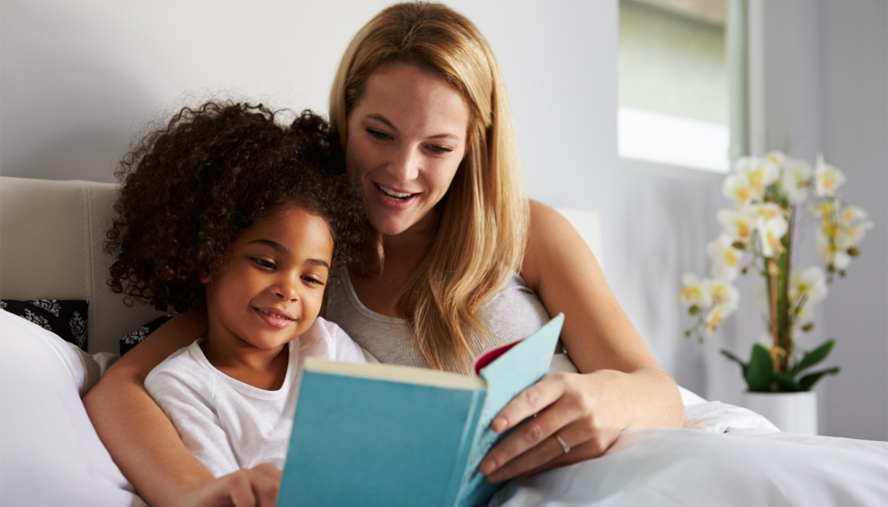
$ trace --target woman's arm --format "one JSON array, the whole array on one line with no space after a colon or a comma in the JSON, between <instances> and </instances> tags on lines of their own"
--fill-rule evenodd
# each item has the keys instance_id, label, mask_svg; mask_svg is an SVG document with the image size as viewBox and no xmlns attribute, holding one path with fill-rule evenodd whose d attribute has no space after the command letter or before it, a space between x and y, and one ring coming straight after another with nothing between
<instances>
[{"instance_id":1,"label":"woman's arm","mask_svg":"<svg viewBox=\"0 0 888 507\"><path fill-rule=\"evenodd\" d=\"M175 317L119 359L87 394L83 401L92 422L98 434L117 465L143 498L152 506L183 505L183 499L190 493L212 482L215 478L183 445L174 427L143 387L143 383L149 372L166 357L205 333L206 320L192 311Z\"/></svg>"},{"instance_id":2,"label":"woman's arm","mask_svg":"<svg viewBox=\"0 0 888 507\"><path fill-rule=\"evenodd\" d=\"M648 427L680 427L683 422L683 408L676 384L659 366L612 293L592 252L569 222L555 210L532 200L528 244L521 273L530 287L537 292L550 314L565 313L565 320L561 338L569 356L582 374L551 374L518 396L503 409L491 425L496 432L506 431L533 414L537 414L490 451L479 468L493 482L593 458L603 453L624 429ZM571 449L566 454L556 435Z\"/></svg>"}]
</instances>

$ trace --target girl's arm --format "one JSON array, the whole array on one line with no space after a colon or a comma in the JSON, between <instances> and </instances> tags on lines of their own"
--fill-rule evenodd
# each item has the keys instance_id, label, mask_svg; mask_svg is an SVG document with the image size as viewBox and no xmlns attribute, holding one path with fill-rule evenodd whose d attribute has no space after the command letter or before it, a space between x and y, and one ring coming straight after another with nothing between
<instances>
[{"instance_id":1,"label":"girl's arm","mask_svg":"<svg viewBox=\"0 0 888 507\"><path fill-rule=\"evenodd\" d=\"M206 319L193 311L175 317L118 360L84 398L84 405L98 434L117 465L143 498L152 506L273 505L281 475L273 465L262 465L217 479L185 448L172 424L146 391L143 384L148 373L166 357L203 335L206 330Z\"/></svg>"},{"instance_id":2,"label":"girl's arm","mask_svg":"<svg viewBox=\"0 0 888 507\"><path fill-rule=\"evenodd\" d=\"M550 314L565 313L565 319L561 340L581 374L554 373L521 393L500 412L491 425L496 432L506 431L533 414L537 414L490 451L479 468L493 483L524 474L528 475L599 456L613 443L623 429L649 427L680 427L683 423L683 405L675 382L661 369L612 293L592 252L569 222L556 210L531 200L531 220L522 275L530 287L537 292ZM556 434L570 450L566 454Z\"/></svg>"}]
</instances>

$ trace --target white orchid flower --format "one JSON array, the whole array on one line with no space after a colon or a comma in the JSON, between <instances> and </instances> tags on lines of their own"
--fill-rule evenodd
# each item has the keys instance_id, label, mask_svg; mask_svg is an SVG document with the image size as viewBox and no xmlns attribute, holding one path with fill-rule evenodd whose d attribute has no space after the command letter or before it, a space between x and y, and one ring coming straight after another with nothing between
<instances>
[{"instance_id":1,"label":"white orchid flower","mask_svg":"<svg viewBox=\"0 0 888 507\"><path fill-rule=\"evenodd\" d=\"M738 276L740 263L743 254L742 250L735 249L732 245L734 241L732 237L726 234L721 234L719 237L707 244L707 252L710 256L711 262L710 272L714 278L727 281L732 281Z\"/></svg>"},{"instance_id":2,"label":"white orchid flower","mask_svg":"<svg viewBox=\"0 0 888 507\"><path fill-rule=\"evenodd\" d=\"M804 296L808 302L813 303L819 302L826 298L828 294L827 279L824 270L818 266L804 268L806 269L794 268L790 275L790 280L789 297L791 301L796 302Z\"/></svg>"},{"instance_id":3,"label":"white orchid flower","mask_svg":"<svg viewBox=\"0 0 888 507\"><path fill-rule=\"evenodd\" d=\"M740 210L722 209L717 212L717 217L719 221L723 225L725 233L732 237L735 241L739 241L745 244L750 244L752 241L752 236L755 229L755 224L754 217L746 210Z\"/></svg>"},{"instance_id":4,"label":"white orchid flower","mask_svg":"<svg viewBox=\"0 0 888 507\"><path fill-rule=\"evenodd\" d=\"M831 264L837 269L841 270L847 268L851 261L851 256L847 253L847 249L839 248L834 238L835 232L836 224L832 223L825 223L817 229L815 241L815 249L818 254L823 257L826 264Z\"/></svg>"},{"instance_id":5,"label":"white orchid flower","mask_svg":"<svg viewBox=\"0 0 888 507\"><path fill-rule=\"evenodd\" d=\"M798 312L794 318L794 327L801 327L812 320L814 314L813 309L816 304L826 298L828 292L826 276L822 268L818 267L810 267L803 270L796 268L791 271L790 280L789 299L792 306L798 305L801 299L804 298Z\"/></svg>"},{"instance_id":6,"label":"white orchid flower","mask_svg":"<svg viewBox=\"0 0 888 507\"><path fill-rule=\"evenodd\" d=\"M836 210L836 202L832 199L828 199L817 204L808 209L811 215L819 217L823 223L828 223L833 221L834 214Z\"/></svg>"},{"instance_id":7,"label":"white orchid flower","mask_svg":"<svg viewBox=\"0 0 888 507\"><path fill-rule=\"evenodd\" d=\"M717 304L708 313L704 319L705 321L705 331L707 336L712 336L713 332L722 324L727 317L733 313L733 309L724 304Z\"/></svg>"},{"instance_id":8,"label":"white orchid flower","mask_svg":"<svg viewBox=\"0 0 888 507\"><path fill-rule=\"evenodd\" d=\"M819 155L816 163L815 172L815 187L816 195L820 197L832 197L836 195L836 191L845 183L845 177L842 171L825 161L822 155Z\"/></svg>"},{"instance_id":9,"label":"white orchid flower","mask_svg":"<svg viewBox=\"0 0 888 507\"><path fill-rule=\"evenodd\" d=\"M753 220L757 221L760 219L767 221L779 218L785 218L786 212L783 208L776 204L772 203L765 203L761 204L756 204L749 206L748 211Z\"/></svg>"},{"instance_id":10,"label":"white orchid flower","mask_svg":"<svg viewBox=\"0 0 888 507\"><path fill-rule=\"evenodd\" d=\"M798 205L803 203L807 198L812 172L810 165L802 160L787 158L783 167L781 178L781 185L789 200L794 205Z\"/></svg>"},{"instance_id":11,"label":"white orchid flower","mask_svg":"<svg viewBox=\"0 0 888 507\"><path fill-rule=\"evenodd\" d=\"M869 221L864 221L851 226L846 226L840 223L836 232L835 241L836 248L843 250L847 250L858 245L860 241L864 238L865 232L869 229L873 227L873 223Z\"/></svg>"},{"instance_id":12,"label":"white orchid flower","mask_svg":"<svg viewBox=\"0 0 888 507\"><path fill-rule=\"evenodd\" d=\"M838 221L841 226L850 226L856 222L868 218L868 214L862 209L858 207L849 205L843 208L838 215Z\"/></svg>"},{"instance_id":13,"label":"white orchid flower","mask_svg":"<svg viewBox=\"0 0 888 507\"><path fill-rule=\"evenodd\" d=\"M777 181L779 174L779 166L767 158L742 157L735 163L735 171L726 178L723 187L723 194L727 197L733 199L739 207L743 207L763 197L767 186Z\"/></svg>"},{"instance_id":14,"label":"white orchid flower","mask_svg":"<svg viewBox=\"0 0 888 507\"><path fill-rule=\"evenodd\" d=\"M685 308L689 308L693 306L704 308L708 308L712 303L712 294L708 283L704 280L700 280L692 273L685 273L682 277L682 288L680 292L679 299L681 303Z\"/></svg>"},{"instance_id":15,"label":"white orchid flower","mask_svg":"<svg viewBox=\"0 0 888 507\"><path fill-rule=\"evenodd\" d=\"M741 208L746 206L755 199L760 198L748 184L748 180L744 174L730 174L725 178L723 186L723 195L735 201L736 206Z\"/></svg>"},{"instance_id":16,"label":"white orchid flower","mask_svg":"<svg viewBox=\"0 0 888 507\"><path fill-rule=\"evenodd\" d=\"M777 166L779 168L783 167L788 157L780 151L772 151L765 154L763 158Z\"/></svg>"},{"instance_id":17,"label":"white orchid flower","mask_svg":"<svg viewBox=\"0 0 888 507\"><path fill-rule=\"evenodd\" d=\"M813 211L820 216L822 223L817 230L815 247L818 253L824 257L825 262L840 270L847 268L852 258L853 251L862 240L867 230L873 227L873 223L867 220L868 214L862 209L855 206L843 206L834 199L828 199L814 207Z\"/></svg>"},{"instance_id":18,"label":"white orchid flower","mask_svg":"<svg viewBox=\"0 0 888 507\"><path fill-rule=\"evenodd\" d=\"M748 165L744 164L745 168L745 173L750 187L760 196L764 196L767 187L779 179L779 166L767 158L761 159L755 159L754 157Z\"/></svg>"},{"instance_id":19,"label":"white orchid flower","mask_svg":"<svg viewBox=\"0 0 888 507\"><path fill-rule=\"evenodd\" d=\"M772 258L783 253L784 247L781 240L788 230L788 221L781 215L769 219L764 216L759 216L756 223L756 228L759 234L760 240L761 252L764 257Z\"/></svg>"},{"instance_id":20,"label":"white orchid flower","mask_svg":"<svg viewBox=\"0 0 888 507\"><path fill-rule=\"evenodd\" d=\"M739 289L727 281L718 279L707 280L712 296L712 305L724 305L731 311L735 310L738 306L740 295Z\"/></svg>"}]
</instances>

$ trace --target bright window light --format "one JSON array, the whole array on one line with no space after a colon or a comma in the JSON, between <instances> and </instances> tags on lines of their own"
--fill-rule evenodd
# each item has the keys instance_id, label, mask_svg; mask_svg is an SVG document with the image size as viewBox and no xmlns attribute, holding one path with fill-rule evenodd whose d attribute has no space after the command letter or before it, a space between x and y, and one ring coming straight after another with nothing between
<instances>
[{"instance_id":1,"label":"bright window light","mask_svg":"<svg viewBox=\"0 0 888 507\"><path fill-rule=\"evenodd\" d=\"M729 172L729 157L730 133L727 125L629 108L618 108L618 128L619 154L623 157L719 172Z\"/></svg>"}]
</instances>

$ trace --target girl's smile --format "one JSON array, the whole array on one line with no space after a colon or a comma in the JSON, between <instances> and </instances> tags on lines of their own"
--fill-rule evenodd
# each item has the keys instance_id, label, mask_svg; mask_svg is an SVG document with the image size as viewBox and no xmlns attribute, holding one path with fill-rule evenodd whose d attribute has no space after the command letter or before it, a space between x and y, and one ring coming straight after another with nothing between
<instances>
[{"instance_id":1,"label":"girl's smile","mask_svg":"<svg viewBox=\"0 0 888 507\"><path fill-rule=\"evenodd\" d=\"M259 308L253 307L258 312L260 317L269 325L276 328L282 329L297 321L296 319L289 315L289 313L285 311L270 307Z\"/></svg>"}]
</instances>

